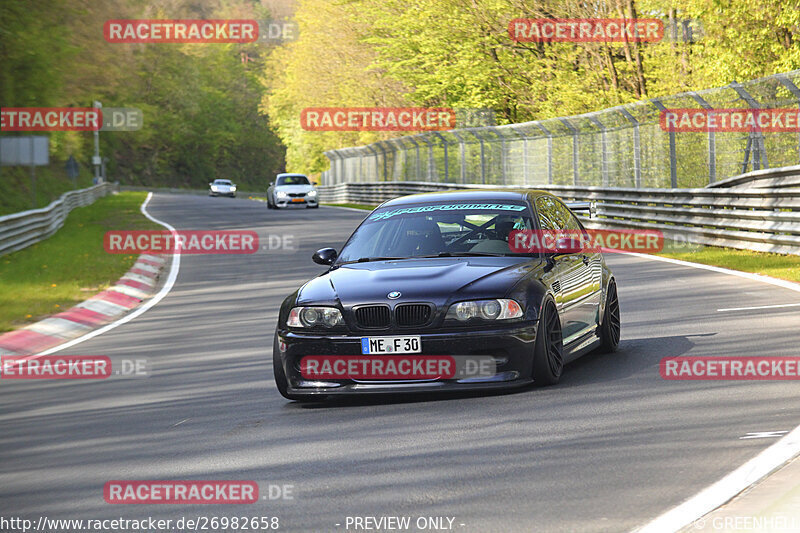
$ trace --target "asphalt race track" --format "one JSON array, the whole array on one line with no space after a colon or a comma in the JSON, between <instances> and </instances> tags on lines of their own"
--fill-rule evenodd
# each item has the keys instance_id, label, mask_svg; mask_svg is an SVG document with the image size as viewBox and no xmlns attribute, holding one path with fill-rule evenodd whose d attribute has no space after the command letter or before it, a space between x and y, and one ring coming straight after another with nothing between
<instances>
[{"instance_id":1,"label":"asphalt race track","mask_svg":"<svg viewBox=\"0 0 800 533\"><path fill-rule=\"evenodd\" d=\"M800 392L795 381L663 381L658 372L660 358L681 355L797 355L799 324L797 308L721 312L717 309L799 302L798 293L737 277L638 257L615 255L608 258L618 281L623 317L621 350L611 355L590 355L567 367L560 386L498 394L363 399L304 406L283 400L272 381L271 349L278 305L295 287L324 270L309 259L317 248L340 245L366 213L337 209L274 211L253 200L156 194L147 211L178 229L253 229L267 246L271 235L292 235L296 250L266 250L254 255L184 255L174 289L158 305L128 323L58 354L63 355L109 355L113 360L146 358L151 366L150 376L93 381L36 380L0 382L0 502L5 516L89 519L116 518L279 517L282 531L345 531L347 516L405 516L453 518L454 531L620 532L635 529L711 484L775 442L775 438L739 439L751 432L793 430L800 420ZM102 499L105 482L131 479L255 480L264 496L269 485L293 485L293 500L265 500L249 505L110 505Z\"/></svg>"}]
</instances>

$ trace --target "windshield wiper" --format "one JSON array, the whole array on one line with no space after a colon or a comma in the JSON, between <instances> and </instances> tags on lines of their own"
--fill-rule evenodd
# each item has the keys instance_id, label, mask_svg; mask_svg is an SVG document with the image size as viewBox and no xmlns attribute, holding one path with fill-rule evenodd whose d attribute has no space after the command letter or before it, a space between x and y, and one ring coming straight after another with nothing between
<instances>
[{"instance_id":1,"label":"windshield wiper","mask_svg":"<svg viewBox=\"0 0 800 533\"><path fill-rule=\"evenodd\" d=\"M343 265L357 263L361 263L379 261L392 260L409 259L406 257L363 257L358 259L344 262L337 264L339 265Z\"/></svg>"}]
</instances>

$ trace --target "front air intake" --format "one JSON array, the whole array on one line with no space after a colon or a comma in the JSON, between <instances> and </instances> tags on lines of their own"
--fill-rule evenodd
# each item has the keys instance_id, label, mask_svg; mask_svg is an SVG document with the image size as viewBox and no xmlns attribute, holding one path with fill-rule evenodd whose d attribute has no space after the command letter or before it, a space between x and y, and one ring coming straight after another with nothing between
<instances>
[{"instance_id":1,"label":"front air intake","mask_svg":"<svg viewBox=\"0 0 800 533\"><path fill-rule=\"evenodd\" d=\"M388 328L391 322L390 311L387 306L364 306L355 310L355 316L357 324L360 328Z\"/></svg>"}]
</instances>

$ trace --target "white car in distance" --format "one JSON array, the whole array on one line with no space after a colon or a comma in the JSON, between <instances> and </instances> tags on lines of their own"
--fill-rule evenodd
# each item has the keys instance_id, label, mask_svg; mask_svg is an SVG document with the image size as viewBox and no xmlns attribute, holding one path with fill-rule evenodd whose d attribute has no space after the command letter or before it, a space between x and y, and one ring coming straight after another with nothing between
<instances>
[{"instance_id":1,"label":"white car in distance","mask_svg":"<svg viewBox=\"0 0 800 533\"><path fill-rule=\"evenodd\" d=\"M304 174L283 173L277 175L275 182L271 182L267 191L267 204L268 208L273 209L291 207L300 207L315 208L319 207L318 198L318 193L315 188L316 182L311 182Z\"/></svg>"},{"instance_id":2,"label":"white car in distance","mask_svg":"<svg viewBox=\"0 0 800 533\"><path fill-rule=\"evenodd\" d=\"M237 188L230 180L224 179L217 179L210 183L209 184L209 196L224 196L235 197Z\"/></svg>"}]
</instances>

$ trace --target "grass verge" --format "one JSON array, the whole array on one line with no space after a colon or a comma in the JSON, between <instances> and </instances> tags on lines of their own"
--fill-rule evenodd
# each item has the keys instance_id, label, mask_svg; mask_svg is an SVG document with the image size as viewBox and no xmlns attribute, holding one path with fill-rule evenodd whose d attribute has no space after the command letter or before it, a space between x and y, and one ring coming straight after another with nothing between
<instances>
[{"instance_id":1,"label":"grass verge","mask_svg":"<svg viewBox=\"0 0 800 533\"><path fill-rule=\"evenodd\" d=\"M113 284L133 265L137 256L106 253L103 247L103 235L110 230L139 230L162 229L158 225L145 218L139 209L146 196L145 192L125 192L98 199L94 204L73 210L60 230L46 240L14 253L0 257L0 332L12 330L64 310L88 298Z\"/></svg>"},{"instance_id":2,"label":"grass verge","mask_svg":"<svg viewBox=\"0 0 800 533\"><path fill-rule=\"evenodd\" d=\"M368 210L372 211L378 206L372 205L352 203L343 203L335 204L323 203L323 205L334 207L341 207L352 208L357 209Z\"/></svg>"},{"instance_id":3,"label":"grass verge","mask_svg":"<svg viewBox=\"0 0 800 533\"><path fill-rule=\"evenodd\" d=\"M45 167L36 167L36 208L44 207L67 191L77 189L89 187L93 184L89 171L83 169L75 183L68 179L63 168L64 162L55 162ZM33 208L33 187L29 167L3 167L0 173L4 188L3 193L0 197L0 216L28 210Z\"/></svg>"},{"instance_id":4,"label":"grass verge","mask_svg":"<svg viewBox=\"0 0 800 533\"><path fill-rule=\"evenodd\" d=\"M679 253L660 253L656 255L670 258L720 267L746 272L760 274L790 281L800 282L800 256L776 254L726 248L703 246L698 246L696 250Z\"/></svg>"}]
</instances>

